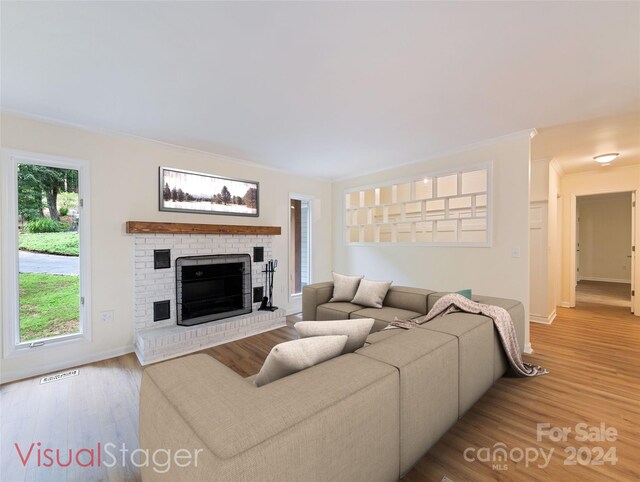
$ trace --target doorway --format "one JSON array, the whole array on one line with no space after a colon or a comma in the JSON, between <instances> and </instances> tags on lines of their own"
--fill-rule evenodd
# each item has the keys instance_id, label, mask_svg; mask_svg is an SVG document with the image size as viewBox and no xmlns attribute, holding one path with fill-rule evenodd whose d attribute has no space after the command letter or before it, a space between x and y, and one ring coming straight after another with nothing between
<instances>
[{"instance_id":1,"label":"doorway","mask_svg":"<svg viewBox=\"0 0 640 482\"><path fill-rule=\"evenodd\" d=\"M300 296L302 292L303 287L310 283L311 277L311 208L312 200L307 196L291 194L290 199L289 245L289 293L290 297Z\"/></svg>"},{"instance_id":2,"label":"doorway","mask_svg":"<svg viewBox=\"0 0 640 482\"><path fill-rule=\"evenodd\" d=\"M578 196L576 202L576 303L591 303L632 308L632 290L633 266L632 253L633 221L632 192L622 192L596 195Z\"/></svg>"}]
</instances>

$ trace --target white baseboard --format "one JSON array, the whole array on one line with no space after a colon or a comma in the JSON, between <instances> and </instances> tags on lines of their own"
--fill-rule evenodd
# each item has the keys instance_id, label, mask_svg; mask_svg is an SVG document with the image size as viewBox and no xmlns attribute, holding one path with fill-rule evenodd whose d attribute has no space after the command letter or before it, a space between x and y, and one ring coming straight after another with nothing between
<instances>
[{"instance_id":1,"label":"white baseboard","mask_svg":"<svg viewBox=\"0 0 640 482\"><path fill-rule=\"evenodd\" d=\"M545 316L533 314L530 314L530 321L532 322L544 324L551 324L555 318L556 316L556 312L555 309L552 313L545 317Z\"/></svg>"},{"instance_id":2,"label":"white baseboard","mask_svg":"<svg viewBox=\"0 0 640 482\"><path fill-rule=\"evenodd\" d=\"M56 371L64 370L120 356L135 352L132 344L127 346L108 351L58 363L49 365L41 368L34 368L23 370L19 370L11 372L3 371L0 375L0 384L6 383L27 378L43 375Z\"/></svg>"},{"instance_id":3,"label":"white baseboard","mask_svg":"<svg viewBox=\"0 0 640 482\"><path fill-rule=\"evenodd\" d=\"M573 306L567 301L561 301L559 305L561 307L568 308L572 308Z\"/></svg>"},{"instance_id":4,"label":"white baseboard","mask_svg":"<svg viewBox=\"0 0 640 482\"><path fill-rule=\"evenodd\" d=\"M530 342L526 344L524 349L524 353L531 354L533 353L533 349L531 344Z\"/></svg>"},{"instance_id":5,"label":"white baseboard","mask_svg":"<svg viewBox=\"0 0 640 482\"><path fill-rule=\"evenodd\" d=\"M611 278L591 277L581 276L579 281L594 281L607 282L618 283L631 284L631 280L629 279L617 279Z\"/></svg>"}]
</instances>

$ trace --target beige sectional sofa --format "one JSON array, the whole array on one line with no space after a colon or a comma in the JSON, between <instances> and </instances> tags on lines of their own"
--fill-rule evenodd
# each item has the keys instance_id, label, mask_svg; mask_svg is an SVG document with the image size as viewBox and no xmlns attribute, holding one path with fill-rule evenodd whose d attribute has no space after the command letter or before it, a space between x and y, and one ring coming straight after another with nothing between
<instances>
[{"instance_id":1,"label":"beige sectional sofa","mask_svg":"<svg viewBox=\"0 0 640 482\"><path fill-rule=\"evenodd\" d=\"M491 320L483 316L457 313L432 321L417 329L379 331L395 317L410 318L423 315L443 293L413 288L391 287L382 308L365 308L347 303L329 303L333 283L320 283L303 288L303 319L318 320L372 317L377 321L364 347L258 388L252 383L207 355L194 355L148 367L144 372L141 389L140 428L141 447L152 453L157 450L201 449L198 466L174 467L161 474L152 465L141 468L143 480L202 481L391 481L401 478L506 370L507 364ZM524 311L520 302L495 298L475 297L478 301L500 305L510 311L522 348L524 335Z\"/></svg>"}]
</instances>

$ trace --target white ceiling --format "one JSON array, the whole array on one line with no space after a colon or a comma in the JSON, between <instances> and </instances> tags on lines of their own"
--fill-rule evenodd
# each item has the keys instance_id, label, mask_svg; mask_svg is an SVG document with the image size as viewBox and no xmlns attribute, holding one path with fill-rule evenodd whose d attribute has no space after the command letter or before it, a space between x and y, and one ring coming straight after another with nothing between
<instances>
[{"instance_id":1,"label":"white ceiling","mask_svg":"<svg viewBox=\"0 0 640 482\"><path fill-rule=\"evenodd\" d=\"M444 151L532 127L539 128L640 110L640 2L388 2L256 2L2 2L1 35L1 107L93 128L108 129L249 160L312 176L339 178L430 157Z\"/></svg>"},{"instance_id":2,"label":"white ceiling","mask_svg":"<svg viewBox=\"0 0 640 482\"><path fill-rule=\"evenodd\" d=\"M531 155L533 160L544 159L553 159L559 163L563 170L567 174L583 171L596 170L640 164L640 111L636 111L625 114L594 119L546 128L538 129L538 133L532 142ZM603 166L594 161L593 157L608 153L620 153L619 157L608 165Z\"/></svg>"}]
</instances>

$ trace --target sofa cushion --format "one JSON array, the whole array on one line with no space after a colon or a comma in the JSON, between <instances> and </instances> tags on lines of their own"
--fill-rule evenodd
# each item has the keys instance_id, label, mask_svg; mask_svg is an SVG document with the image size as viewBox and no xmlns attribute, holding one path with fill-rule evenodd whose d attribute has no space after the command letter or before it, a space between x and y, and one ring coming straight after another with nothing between
<instances>
[{"instance_id":1,"label":"sofa cushion","mask_svg":"<svg viewBox=\"0 0 640 482\"><path fill-rule=\"evenodd\" d=\"M512 308L520 304L520 302L516 300L501 298L479 295L474 295L473 298L477 302L490 305L499 306L507 310L508 311Z\"/></svg>"},{"instance_id":2,"label":"sofa cushion","mask_svg":"<svg viewBox=\"0 0 640 482\"><path fill-rule=\"evenodd\" d=\"M371 334L366 338L366 343L373 344L382 341L386 339L404 332L404 330L400 329L391 329L389 330L382 330Z\"/></svg>"},{"instance_id":3,"label":"sofa cushion","mask_svg":"<svg viewBox=\"0 0 640 482\"><path fill-rule=\"evenodd\" d=\"M319 321L304 321L296 323L294 327L301 338L331 335L346 335L348 339L342 353L350 353L362 347L375 321L371 318L357 318L355 319Z\"/></svg>"},{"instance_id":4,"label":"sofa cushion","mask_svg":"<svg viewBox=\"0 0 640 482\"><path fill-rule=\"evenodd\" d=\"M332 271L333 283L333 295L329 302L350 302L356 294L363 276L353 276L343 275Z\"/></svg>"},{"instance_id":5,"label":"sofa cushion","mask_svg":"<svg viewBox=\"0 0 640 482\"><path fill-rule=\"evenodd\" d=\"M420 313L398 308L386 307L376 309L378 308L366 308L355 311L350 314L350 318L374 318L375 321L371 332L376 332L382 330L390 323L394 321L396 317L400 319L409 319L424 316Z\"/></svg>"},{"instance_id":6,"label":"sofa cushion","mask_svg":"<svg viewBox=\"0 0 640 482\"><path fill-rule=\"evenodd\" d=\"M364 307L355 304L344 302L331 302L317 306L317 320L338 320L351 318L350 314L360 310ZM365 316L360 318L366 318Z\"/></svg>"},{"instance_id":7,"label":"sofa cushion","mask_svg":"<svg viewBox=\"0 0 640 482\"><path fill-rule=\"evenodd\" d=\"M521 302L516 300L477 295L473 295L472 299L477 302L502 307L508 311L512 319L516 333L519 346L522 352L524 349L525 326L524 307ZM496 327L493 328L494 348L494 381L500 378L505 372L509 368L509 364L503 348ZM431 309L437 300L449 293L445 292L438 292L429 295L429 309Z\"/></svg>"},{"instance_id":8,"label":"sofa cushion","mask_svg":"<svg viewBox=\"0 0 640 482\"><path fill-rule=\"evenodd\" d=\"M490 305L499 306L507 310L507 311L521 303L516 300L501 298L479 295L474 294L471 299L477 302ZM451 292L434 292L429 295L428 302L428 309L430 310L438 299L448 294L451 294Z\"/></svg>"},{"instance_id":9,"label":"sofa cushion","mask_svg":"<svg viewBox=\"0 0 640 482\"><path fill-rule=\"evenodd\" d=\"M396 367L400 375L400 474L406 473L443 434L454 424L458 417L458 342L453 336L432 331L417 329L406 330L396 329L387 331L397 333L357 350L356 354L368 357Z\"/></svg>"},{"instance_id":10,"label":"sofa cushion","mask_svg":"<svg viewBox=\"0 0 640 482\"><path fill-rule=\"evenodd\" d=\"M418 312L423 315L427 313L427 308L428 296L435 292L430 290L415 288L400 286L391 286L383 303L384 307L385 306Z\"/></svg>"},{"instance_id":11,"label":"sofa cushion","mask_svg":"<svg viewBox=\"0 0 640 482\"><path fill-rule=\"evenodd\" d=\"M494 369L493 323L491 319L481 315L465 313L451 313L420 325L419 329L435 331L455 336L458 340L459 368L459 418L490 388L494 381L493 375Z\"/></svg>"},{"instance_id":12,"label":"sofa cushion","mask_svg":"<svg viewBox=\"0 0 640 482\"><path fill-rule=\"evenodd\" d=\"M277 345L273 347L254 381L255 385L259 387L340 355L345 347L348 337L344 334L334 336L320 336L289 341Z\"/></svg>"},{"instance_id":13,"label":"sofa cushion","mask_svg":"<svg viewBox=\"0 0 640 482\"><path fill-rule=\"evenodd\" d=\"M361 280L354 298L350 301L353 303L362 305L367 307L382 308L384 300L391 284L391 282L383 281L373 281L365 279Z\"/></svg>"},{"instance_id":14,"label":"sofa cushion","mask_svg":"<svg viewBox=\"0 0 640 482\"><path fill-rule=\"evenodd\" d=\"M353 354L346 354L259 388L245 381L235 372L208 355L199 354L179 358L145 367L140 396L140 429L141 447L145 449L195 447L204 449L195 472L188 468L173 470L164 475L166 480L196 481L317 480L320 473L325 480L397 480L399 463L399 376L397 370L389 365ZM159 474L150 470L144 480L156 480Z\"/></svg>"}]
</instances>

